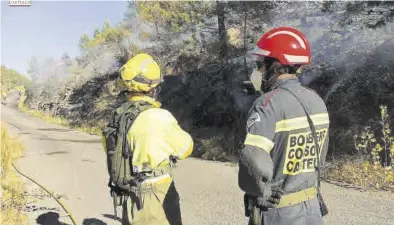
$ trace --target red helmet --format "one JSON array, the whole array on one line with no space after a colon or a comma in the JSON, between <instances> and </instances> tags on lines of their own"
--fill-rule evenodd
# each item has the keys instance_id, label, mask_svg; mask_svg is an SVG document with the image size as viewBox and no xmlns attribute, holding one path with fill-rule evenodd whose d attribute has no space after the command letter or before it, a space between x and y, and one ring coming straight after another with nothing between
<instances>
[{"instance_id":1,"label":"red helmet","mask_svg":"<svg viewBox=\"0 0 394 225\"><path fill-rule=\"evenodd\" d=\"M311 61L310 45L304 34L298 30L294 28L288 27L279 27L271 30L264 34L257 43L256 49L251 53L258 56L265 56L273 58L279 60L282 65L309 64Z\"/></svg>"}]
</instances>

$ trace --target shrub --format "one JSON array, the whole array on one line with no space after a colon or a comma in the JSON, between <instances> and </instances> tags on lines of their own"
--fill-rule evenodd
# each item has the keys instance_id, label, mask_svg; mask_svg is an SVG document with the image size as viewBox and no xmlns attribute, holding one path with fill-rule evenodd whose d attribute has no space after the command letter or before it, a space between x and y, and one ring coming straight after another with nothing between
<instances>
[{"instance_id":1,"label":"shrub","mask_svg":"<svg viewBox=\"0 0 394 225\"><path fill-rule=\"evenodd\" d=\"M329 180L334 180L354 184L366 189L381 189L394 191L394 137L391 136L389 117L386 106L380 106L381 113L379 133L375 134L374 133L369 126L364 127L362 133L354 135L354 148L358 151L361 161L342 160L334 166L328 169L325 178Z\"/></svg>"}]
</instances>

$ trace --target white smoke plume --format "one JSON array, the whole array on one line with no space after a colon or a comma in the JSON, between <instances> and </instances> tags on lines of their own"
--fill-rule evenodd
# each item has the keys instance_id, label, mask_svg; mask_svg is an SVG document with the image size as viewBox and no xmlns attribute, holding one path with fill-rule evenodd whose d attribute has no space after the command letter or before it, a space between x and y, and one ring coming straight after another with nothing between
<instances>
[{"instance_id":1,"label":"white smoke plume","mask_svg":"<svg viewBox=\"0 0 394 225\"><path fill-rule=\"evenodd\" d=\"M323 2L281 2L272 13L273 23L268 25L268 29L279 26L292 26L301 30L307 37L311 45L312 57L312 64L309 70L303 77L303 83L308 84L315 78L321 75L321 68L329 69L339 68L343 69L344 77L354 69L366 63L367 56L388 40L392 40L394 36L394 23L389 23L379 28L368 28L367 26L373 24L377 21L391 12L389 8L374 7L366 13L362 11L358 13L350 15L346 13L347 2L333 2L331 6L331 12L321 12ZM341 82L333 86L329 93L334 92ZM341 24L345 19L351 20L350 24ZM385 56L394 59L394 54ZM376 63L381 63L377 60Z\"/></svg>"}]
</instances>

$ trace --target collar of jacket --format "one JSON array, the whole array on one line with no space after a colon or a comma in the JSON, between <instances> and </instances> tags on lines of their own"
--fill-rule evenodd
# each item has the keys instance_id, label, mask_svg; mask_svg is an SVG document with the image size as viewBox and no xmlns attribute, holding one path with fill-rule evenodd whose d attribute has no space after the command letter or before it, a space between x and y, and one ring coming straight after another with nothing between
<instances>
[{"instance_id":1,"label":"collar of jacket","mask_svg":"<svg viewBox=\"0 0 394 225\"><path fill-rule=\"evenodd\" d=\"M285 86L290 85L288 84L295 85L301 85L301 84L298 78L296 77L289 77L291 78L278 79L276 82L270 89L271 90L277 89L278 87Z\"/></svg>"},{"instance_id":2,"label":"collar of jacket","mask_svg":"<svg viewBox=\"0 0 394 225\"><path fill-rule=\"evenodd\" d=\"M132 95L128 97L128 101L132 101L136 102L139 101L143 101L148 103L152 105L157 108L160 108L161 107L161 103L153 98L150 97L145 95Z\"/></svg>"}]
</instances>

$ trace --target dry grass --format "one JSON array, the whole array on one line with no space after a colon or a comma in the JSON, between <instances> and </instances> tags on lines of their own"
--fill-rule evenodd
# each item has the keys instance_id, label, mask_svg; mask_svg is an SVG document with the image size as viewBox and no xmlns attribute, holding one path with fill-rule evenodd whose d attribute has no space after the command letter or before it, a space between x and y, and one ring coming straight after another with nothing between
<instances>
[{"instance_id":1,"label":"dry grass","mask_svg":"<svg viewBox=\"0 0 394 225\"><path fill-rule=\"evenodd\" d=\"M12 165L12 161L17 158L23 155L23 147L21 143L11 137L4 126L2 126L1 133L1 167L2 171L1 178L1 190L2 194L1 201L1 224L14 225L18 225L27 224L27 220L23 210L24 206L26 202L26 198L24 194L24 185L21 179L17 175L14 170Z\"/></svg>"},{"instance_id":2,"label":"dry grass","mask_svg":"<svg viewBox=\"0 0 394 225\"><path fill-rule=\"evenodd\" d=\"M78 127L75 129L86 133L93 134L101 136L102 134L101 129L97 127L92 127L85 126L81 127Z\"/></svg>"},{"instance_id":3,"label":"dry grass","mask_svg":"<svg viewBox=\"0 0 394 225\"><path fill-rule=\"evenodd\" d=\"M354 146L362 160L347 160L344 158L326 171L326 179L338 181L353 184L365 189L386 190L394 191L394 138L391 133L389 116L387 112L387 106L380 106L381 112L380 122L381 126L380 132L373 133L369 126L364 128L361 133L354 135ZM387 158L383 156L387 154Z\"/></svg>"},{"instance_id":4,"label":"dry grass","mask_svg":"<svg viewBox=\"0 0 394 225\"><path fill-rule=\"evenodd\" d=\"M37 118L39 118L47 122L63 126L68 126L68 124L69 124L67 120L61 117L58 117L52 116L46 113L43 113L37 110L32 110L28 109L30 110L24 110L31 115Z\"/></svg>"},{"instance_id":5,"label":"dry grass","mask_svg":"<svg viewBox=\"0 0 394 225\"><path fill-rule=\"evenodd\" d=\"M372 165L367 161L363 163L360 162L342 161L327 169L325 173L325 179L337 181L355 185L364 189L369 190L383 190L394 191L394 168L390 167L383 168L380 164Z\"/></svg>"}]
</instances>

